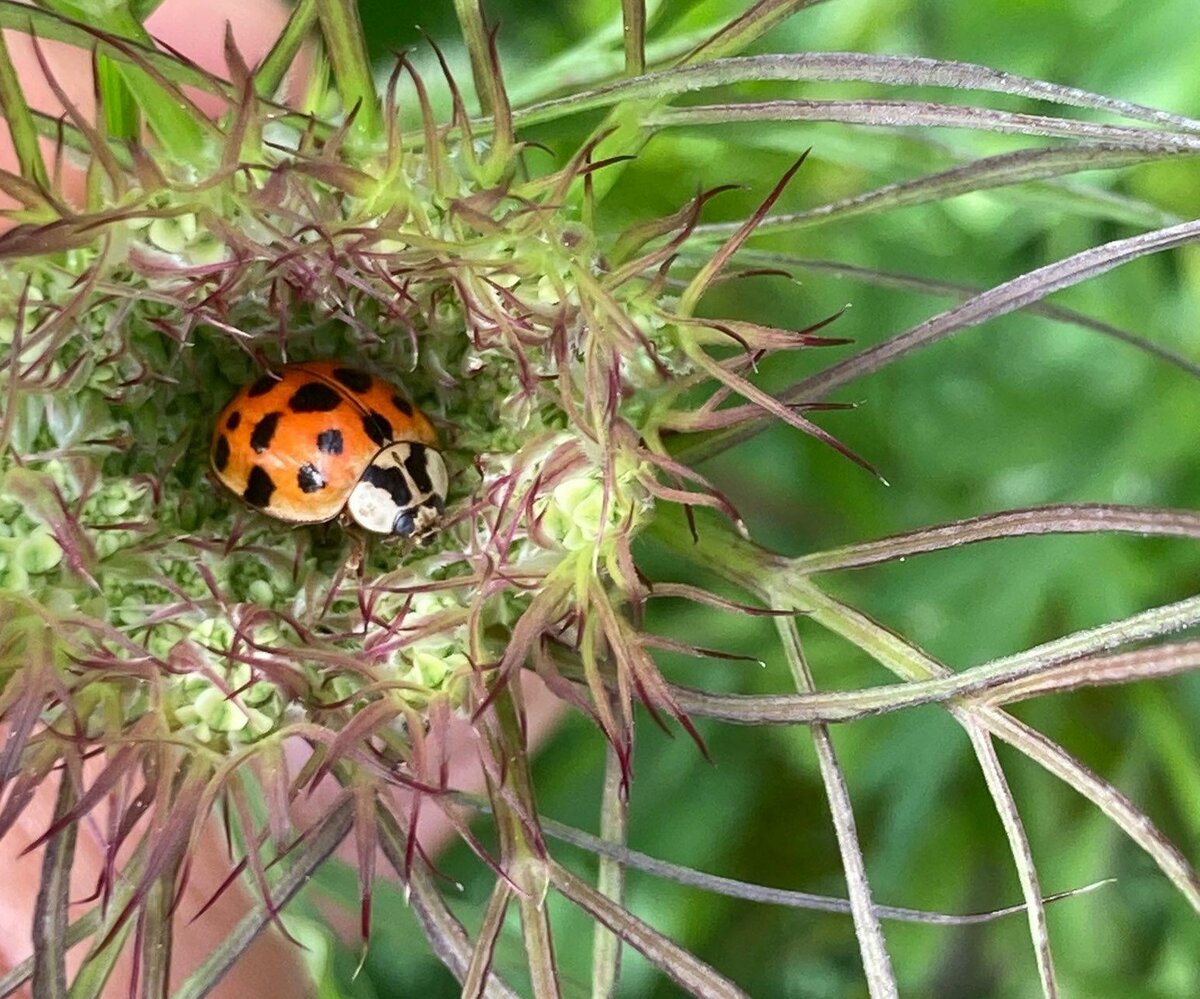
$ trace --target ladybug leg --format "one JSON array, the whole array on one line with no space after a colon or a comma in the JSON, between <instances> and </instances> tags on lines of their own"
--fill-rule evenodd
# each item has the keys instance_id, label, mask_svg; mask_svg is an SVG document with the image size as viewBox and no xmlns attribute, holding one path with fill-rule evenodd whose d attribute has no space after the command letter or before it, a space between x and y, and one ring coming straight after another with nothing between
<instances>
[{"instance_id":1,"label":"ladybug leg","mask_svg":"<svg viewBox=\"0 0 1200 999\"><path fill-rule=\"evenodd\" d=\"M367 541L360 532L355 530L347 531L350 542L350 549L344 565L344 570L347 575L357 576L361 584L365 574L366 548Z\"/></svg>"}]
</instances>

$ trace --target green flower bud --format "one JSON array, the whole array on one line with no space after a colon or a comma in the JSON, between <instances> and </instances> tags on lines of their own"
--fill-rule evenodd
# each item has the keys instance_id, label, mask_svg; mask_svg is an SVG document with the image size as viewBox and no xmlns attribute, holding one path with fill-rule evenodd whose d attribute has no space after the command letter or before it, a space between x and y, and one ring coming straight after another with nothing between
<instances>
[{"instance_id":1,"label":"green flower bud","mask_svg":"<svg viewBox=\"0 0 1200 999\"><path fill-rule=\"evenodd\" d=\"M157 247L169 253L181 254L195 237L197 228L195 215L188 213L169 218L157 218L151 221L147 231L148 240Z\"/></svg>"},{"instance_id":2,"label":"green flower bud","mask_svg":"<svg viewBox=\"0 0 1200 999\"><path fill-rule=\"evenodd\" d=\"M470 670L470 662L466 655L450 646L445 646L442 650L420 649L414 652L411 658L411 667L402 677L405 681L424 686L433 690L440 690L453 675L467 675Z\"/></svg>"},{"instance_id":3,"label":"green flower bud","mask_svg":"<svg viewBox=\"0 0 1200 999\"><path fill-rule=\"evenodd\" d=\"M13 563L8 565L0 575L0 591L8 591L18 593L26 593L29 588L29 577L27 572L21 565Z\"/></svg>"},{"instance_id":4,"label":"green flower bud","mask_svg":"<svg viewBox=\"0 0 1200 999\"><path fill-rule=\"evenodd\" d=\"M12 557L15 564L19 564L27 573L47 573L59 565L63 556L62 550L55 538L44 528L38 528L27 538L19 544L14 551Z\"/></svg>"},{"instance_id":5,"label":"green flower bud","mask_svg":"<svg viewBox=\"0 0 1200 999\"><path fill-rule=\"evenodd\" d=\"M210 649L227 650L232 647L234 638L234 629L229 621L214 617L205 619L191 629L187 636L189 640Z\"/></svg>"},{"instance_id":6,"label":"green flower bud","mask_svg":"<svg viewBox=\"0 0 1200 999\"><path fill-rule=\"evenodd\" d=\"M594 546L603 534L623 528L632 515L634 522L639 520L640 508L648 503L645 491L631 476L618 477L616 485L606 498L604 484L598 472L589 471L566 478L556 484L548 497L541 497L535 507L540 517L541 530L566 550L573 552Z\"/></svg>"},{"instance_id":7,"label":"green flower bud","mask_svg":"<svg viewBox=\"0 0 1200 999\"><path fill-rule=\"evenodd\" d=\"M265 580L260 579L252 581L247 589L248 599L253 602L265 606L269 606L273 603L275 595L270 583Z\"/></svg>"}]
</instances>

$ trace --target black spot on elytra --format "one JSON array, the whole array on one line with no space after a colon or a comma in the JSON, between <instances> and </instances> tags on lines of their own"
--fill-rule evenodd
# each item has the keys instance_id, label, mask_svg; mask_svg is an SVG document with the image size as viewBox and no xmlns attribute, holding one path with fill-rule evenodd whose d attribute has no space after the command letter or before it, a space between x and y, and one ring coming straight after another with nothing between
<instances>
[{"instance_id":1,"label":"black spot on elytra","mask_svg":"<svg viewBox=\"0 0 1200 999\"><path fill-rule=\"evenodd\" d=\"M404 509L411 503L412 496L403 470L394 466L383 467L378 465L369 465L363 474L361 480L386 491L399 508Z\"/></svg>"},{"instance_id":2,"label":"black spot on elytra","mask_svg":"<svg viewBox=\"0 0 1200 999\"><path fill-rule=\"evenodd\" d=\"M270 391L278 382L277 378L270 374L264 374L251 384L247 391L247 397L252 398L263 395Z\"/></svg>"},{"instance_id":3,"label":"black spot on elytra","mask_svg":"<svg viewBox=\"0 0 1200 999\"><path fill-rule=\"evenodd\" d=\"M342 432L334 427L318 433L316 440L318 450L324 453L337 455L343 453L344 443Z\"/></svg>"},{"instance_id":4,"label":"black spot on elytra","mask_svg":"<svg viewBox=\"0 0 1200 999\"><path fill-rule=\"evenodd\" d=\"M240 424L241 420L241 412L236 410L227 418L225 426L227 430L231 432L236 430Z\"/></svg>"},{"instance_id":5,"label":"black spot on elytra","mask_svg":"<svg viewBox=\"0 0 1200 999\"><path fill-rule=\"evenodd\" d=\"M337 408L342 403L342 396L332 387L322 382L313 381L302 385L291 397L288 404L290 409L294 412L328 412Z\"/></svg>"},{"instance_id":6,"label":"black spot on elytra","mask_svg":"<svg viewBox=\"0 0 1200 999\"><path fill-rule=\"evenodd\" d=\"M376 411L372 410L362 418L363 427L366 433L378 447L382 447L394 439L392 425L384 416Z\"/></svg>"},{"instance_id":7,"label":"black spot on elytra","mask_svg":"<svg viewBox=\"0 0 1200 999\"><path fill-rule=\"evenodd\" d=\"M427 460L426 449L422 444L410 444L410 451L404 462L404 466L415 487L420 494L427 495L433 491L433 485L427 467Z\"/></svg>"},{"instance_id":8,"label":"black spot on elytra","mask_svg":"<svg viewBox=\"0 0 1200 999\"><path fill-rule=\"evenodd\" d=\"M343 385L357 393L366 393L370 388L373 381L371 375L356 369L339 367L333 370L333 377Z\"/></svg>"},{"instance_id":9,"label":"black spot on elytra","mask_svg":"<svg viewBox=\"0 0 1200 999\"><path fill-rule=\"evenodd\" d=\"M242 494L245 501L252 505L260 508L267 506L276 487L271 477L262 467L255 465L251 470L246 487Z\"/></svg>"},{"instance_id":10,"label":"black spot on elytra","mask_svg":"<svg viewBox=\"0 0 1200 999\"><path fill-rule=\"evenodd\" d=\"M392 395L392 402L397 409L406 416L412 417L413 413L413 408L409 402L397 394Z\"/></svg>"},{"instance_id":11,"label":"black spot on elytra","mask_svg":"<svg viewBox=\"0 0 1200 999\"><path fill-rule=\"evenodd\" d=\"M305 494L315 492L325 487L326 481L316 467L309 463L305 463L299 468L297 479L299 487Z\"/></svg>"},{"instance_id":12,"label":"black spot on elytra","mask_svg":"<svg viewBox=\"0 0 1200 999\"><path fill-rule=\"evenodd\" d=\"M261 453L268 448L275 434L279 421L283 414L279 412L271 412L262 417L256 424L250 436L250 445L256 453Z\"/></svg>"},{"instance_id":13,"label":"black spot on elytra","mask_svg":"<svg viewBox=\"0 0 1200 999\"><path fill-rule=\"evenodd\" d=\"M227 466L230 458L231 451L228 439L221 433L214 446L212 458L214 466L218 472L223 472Z\"/></svg>"}]
</instances>

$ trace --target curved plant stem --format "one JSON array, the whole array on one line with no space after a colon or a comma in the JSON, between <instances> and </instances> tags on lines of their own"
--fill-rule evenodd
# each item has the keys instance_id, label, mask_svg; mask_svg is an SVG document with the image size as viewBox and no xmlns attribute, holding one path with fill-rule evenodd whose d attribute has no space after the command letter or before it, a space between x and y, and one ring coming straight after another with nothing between
<instances>
[{"instance_id":1,"label":"curved plant stem","mask_svg":"<svg viewBox=\"0 0 1200 999\"><path fill-rule=\"evenodd\" d=\"M1074 138L1083 140L1108 142L1138 149L1162 147L1184 151L1200 151L1200 136L1189 133L1175 133L1130 126L1096 124L1070 119L932 102L866 99L862 100L783 100L660 108L646 113L641 119L642 126L649 130L680 126L713 125L742 122L810 121L890 128L950 128L1011 134Z\"/></svg>"},{"instance_id":2,"label":"curved plant stem","mask_svg":"<svg viewBox=\"0 0 1200 999\"><path fill-rule=\"evenodd\" d=\"M897 272L868 268L836 261L800 257L790 254L744 248L735 255L735 261L756 268L809 270L849 278L875 287L892 288L933 296L965 300L982 293L985 288ZM1018 311L1094 331L1147 353L1176 367L1193 377L1200 378L1199 364L1142 336L1071 309L1044 302L1035 302L1024 306ZM686 262L691 255L685 250L680 257Z\"/></svg>"},{"instance_id":3,"label":"curved plant stem","mask_svg":"<svg viewBox=\"0 0 1200 999\"><path fill-rule=\"evenodd\" d=\"M601 802L600 835L605 842L625 846L628 824L628 805L625 774L619 754L610 744L606 748L604 784ZM621 940L598 921L593 930L592 999L616 996L621 962ZM599 861L597 884L598 891L619 906L624 904L625 875L623 865L613 855L601 854Z\"/></svg>"},{"instance_id":4,"label":"curved plant stem","mask_svg":"<svg viewBox=\"0 0 1200 999\"><path fill-rule=\"evenodd\" d=\"M1110 98L1102 95L998 71L982 65L917 57L850 52L768 53L720 59L663 70L640 77L608 83L580 93L531 105L515 112L519 124L539 123L624 101L667 98L704 89L744 82L791 82L822 81L866 82L900 86L933 86L1007 94L1096 110L1179 129L1200 132L1200 120Z\"/></svg>"},{"instance_id":5,"label":"curved plant stem","mask_svg":"<svg viewBox=\"0 0 1200 999\"><path fill-rule=\"evenodd\" d=\"M381 805L377 810L377 825L380 848L398 876L407 885L409 902L432 950L461 984L468 980L473 954L472 945L464 927L446 904L430 872L422 864L407 865L406 860L406 837L389 810ZM518 999L518 994L497 977L494 972L489 971L484 982L483 995L489 999Z\"/></svg>"},{"instance_id":6,"label":"curved plant stem","mask_svg":"<svg viewBox=\"0 0 1200 999\"><path fill-rule=\"evenodd\" d=\"M765 551L723 526L706 524L696 541L684 524L661 517L654 522L654 534L677 551L749 591L760 595L770 607L790 607L854 644L907 682L951 678L951 672L941 663L860 612L824 593L808 578L794 572L788 561ZM948 708L961 722L974 721L1012 745L1093 802L1134 841L1145 850L1195 909L1200 912L1200 878L1185 857L1128 798L1048 739L996 707L967 701L948 701ZM1071 636L1058 642L1060 650L1079 649L1080 644ZM1044 942L1035 926L1035 946L1041 948ZM1180 608L1163 609L1170 615ZM1031 913L1031 919L1040 924L1040 918Z\"/></svg>"},{"instance_id":7,"label":"curved plant stem","mask_svg":"<svg viewBox=\"0 0 1200 999\"><path fill-rule=\"evenodd\" d=\"M493 887L492 893L484 913L480 929L470 961L462 981L461 996L466 999L484 996L496 944L502 929L514 889L506 879L498 878Z\"/></svg>"},{"instance_id":8,"label":"curved plant stem","mask_svg":"<svg viewBox=\"0 0 1200 999\"><path fill-rule=\"evenodd\" d=\"M278 912L307 882L316 868L329 857L350 832L354 819L354 810L347 808L337 808L325 815L292 852L286 870L273 887L270 901L259 899L251 910L228 934L221 944L188 978L173 995L171 999L201 999L211 991L258 934L273 920L278 918Z\"/></svg>"},{"instance_id":9,"label":"curved plant stem","mask_svg":"<svg viewBox=\"0 0 1200 999\"><path fill-rule=\"evenodd\" d=\"M625 71L628 76L635 77L644 72L646 63L645 44L646 17L645 0L622 0L624 57L625 61Z\"/></svg>"},{"instance_id":10,"label":"curved plant stem","mask_svg":"<svg viewBox=\"0 0 1200 999\"><path fill-rule=\"evenodd\" d=\"M1200 241L1200 220L1187 222L1090 248L1012 279L978 295L798 384L784 394L785 400L792 401L822 396L834 389L882 368L908 353L963 330L1014 311L1055 292L1093 278L1140 257Z\"/></svg>"},{"instance_id":11,"label":"curved plant stem","mask_svg":"<svg viewBox=\"0 0 1200 999\"><path fill-rule=\"evenodd\" d=\"M298 0L290 14L284 28L254 73L253 78L254 91L262 98L272 98L287 75L294 67L301 49L317 22L317 0Z\"/></svg>"},{"instance_id":12,"label":"curved plant stem","mask_svg":"<svg viewBox=\"0 0 1200 999\"><path fill-rule=\"evenodd\" d=\"M640 952L682 988L700 999L749 999L744 992L693 955L654 930L557 863L551 861L548 865L549 880L557 890Z\"/></svg>"},{"instance_id":13,"label":"curved plant stem","mask_svg":"<svg viewBox=\"0 0 1200 999\"><path fill-rule=\"evenodd\" d=\"M842 723L920 705L967 698L990 704L1005 704L1044 694L1172 676L1200 669L1200 644L1187 642L1157 646L1135 652L1035 663L1013 656L1000 665L989 663L963 670L948 677L878 686L864 690L766 695L715 694L680 686L671 686L671 694L685 713L746 725L781 724ZM1200 624L1200 603L1191 603L1188 625ZM1166 619L1154 634L1163 634L1182 626ZM1159 611L1172 612L1170 607L1147 612L1153 616Z\"/></svg>"},{"instance_id":14,"label":"curved plant stem","mask_svg":"<svg viewBox=\"0 0 1200 999\"><path fill-rule=\"evenodd\" d=\"M21 177L44 189L48 189L49 179L38 141L37 132L31 112L10 57L6 42L0 33L0 111L7 125L14 152L19 166Z\"/></svg>"},{"instance_id":15,"label":"curved plant stem","mask_svg":"<svg viewBox=\"0 0 1200 999\"><path fill-rule=\"evenodd\" d=\"M1154 509L1111 504L1057 504L982 515L934 527L921 529L881 539L799 557L792 562L792 569L803 576L840 569L856 568L904 559L912 556L996 539L1037 535L1107 532L1200 539L1200 513L1188 510Z\"/></svg>"},{"instance_id":16,"label":"curved plant stem","mask_svg":"<svg viewBox=\"0 0 1200 999\"><path fill-rule=\"evenodd\" d=\"M469 56L474 84L482 112L486 116L490 116L496 104L489 55L488 31L480 0L454 0L455 12Z\"/></svg>"},{"instance_id":17,"label":"curved plant stem","mask_svg":"<svg viewBox=\"0 0 1200 999\"><path fill-rule=\"evenodd\" d=\"M382 134L379 101L367 52L356 0L316 0L317 15L345 111L355 113L352 133L363 141L378 140Z\"/></svg>"},{"instance_id":18,"label":"curved plant stem","mask_svg":"<svg viewBox=\"0 0 1200 999\"><path fill-rule=\"evenodd\" d=\"M953 334L1026 307L1053 293L1095 277L1140 257L1200 241L1200 219L1191 221L1095 246L1034 270L996 286L817 373L793 385L776 397L780 405L817 401L838 388L876 372L909 353L949 337ZM755 435L770 422L765 414L759 419L749 420L731 428L696 435L673 452L678 457L701 454L707 457Z\"/></svg>"},{"instance_id":19,"label":"curved plant stem","mask_svg":"<svg viewBox=\"0 0 1200 999\"><path fill-rule=\"evenodd\" d=\"M968 710L991 732L1017 748L1091 800L1149 854L1195 909L1200 912L1200 879L1182 854L1154 825L1147 816L1114 787L1102 780L1046 737L997 708L985 706L970 706L953 710ZM793 580L788 584L792 597L819 623L851 641L897 674L912 679L924 679L947 675L943 665L860 613L821 592L808 581Z\"/></svg>"},{"instance_id":20,"label":"curved plant stem","mask_svg":"<svg viewBox=\"0 0 1200 999\"><path fill-rule=\"evenodd\" d=\"M765 217L756 228L755 236L771 232L789 232L827 223L918 205L944 201L965 194L1039 181L1045 181L1089 170L1118 169L1169 157L1195 155L1166 146L1132 150L1124 146L1099 143L1027 149L981 158L952 168L891 184L799 212ZM717 223L697 226L689 238L700 240L724 238L736 230L737 223ZM1162 218L1162 211L1157 211L1155 225L1172 224L1183 220L1177 217Z\"/></svg>"},{"instance_id":21,"label":"curved plant stem","mask_svg":"<svg viewBox=\"0 0 1200 999\"><path fill-rule=\"evenodd\" d=\"M761 885L710 874L652 857L551 819L541 818L539 822L546 835L600 856L613 858L626 867L713 893L756 902L829 913L851 914L851 902L847 899ZM979 924L1026 912L1025 904L969 914L952 914L872 903L872 910L881 919L945 926ZM1048 904L1093 891L1112 883L1110 879L1047 896L1043 901ZM460 792L452 792L450 797L473 810L490 813L491 809L486 800Z\"/></svg>"},{"instance_id":22,"label":"curved plant stem","mask_svg":"<svg viewBox=\"0 0 1200 999\"><path fill-rule=\"evenodd\" d=\"M67 999L66 960L70 879L78 827L75 822L67 822L45 843L40 884L34 911L33 930L34 965L32 976L33 993L40 999ZM71 776L64 767L60 774L60 782L53 821L57 821L70 813L76 802L75 788Z\"/></svg>"},{"instance_id":23,"label":"curved plant stem","mask_svg":"<svg viewBox=\"0 0 1200 999\"><path fill-rule=\"evenodd\" d=\"M821 0L757 0L741 15L724 26L680 58L680 66L706 64L743 50L767 32L799 11ZM606 157L635 155L645 144L650 134L644 123L668 99L665 95L652 94L639 98L622 99L614 104L600 126L591 135ZM603 197L620 176L624 164L618 163L589 180L597 200Z\"/></svg>"},{"instance_id":24,"label":"curved plant stem","mask_svg":"<svg viewBox=\"0 0 1200 999\"><path fill-rule=\"evenodd\" d=\"M545 896L549 886L545 848L536 829L536 807L531 780L527 769L528 757L512 684L508 683L494 698L493 707L496 724L489 732L492 751L503 775L503 783L497 785L492 777L492 799L501 841L506 874L516 888L527 958L535 999L556 999L560 994L558 972Z\"/></svg>"},{"instance_id":25,"label":"curved plant stem","mask_svg":"<svg viewBox=\"0 0 1200 999\"><path fill-rule=\"evenodd\" d=\"M1014 797L1000 764L991 736L983 725L966 710L951 707L951 712L968 734L987 786L1009 842L1009 846L1025 900L1026 913L1043 995L1048 999L1055 999L1059 994L1039 876L1033 860L1031 847Z\"/></svg>"},{"instance_id":26,"label":"curved plant stem","mask_svg":"<svg viewBox=\"0 0 1200 999\"><path fill-rule=\"evenodd\" d=\"M847 786L826 725L814 724L810 727L827 799L829 803L850 899L852 914L869 992L873 999L887 999L898 996L898 989L879 919L874 907ZM793 617L774 619L796 688L802 693L812 692L815 688Z\"/></svg>"},{"instance_id":27,"label":"curved plant stem","mask_svg":"<svg viewBox=\"0 0 1200 999\"><path fill-rule=\"evenodd\" d=\"M178 865L169 865L150 888L144 905L139 912L140 959L138 965L142 977L140 994L148 999L157 999L168 996L174 924L173 913Z\"/></svg>"}]
</instances>

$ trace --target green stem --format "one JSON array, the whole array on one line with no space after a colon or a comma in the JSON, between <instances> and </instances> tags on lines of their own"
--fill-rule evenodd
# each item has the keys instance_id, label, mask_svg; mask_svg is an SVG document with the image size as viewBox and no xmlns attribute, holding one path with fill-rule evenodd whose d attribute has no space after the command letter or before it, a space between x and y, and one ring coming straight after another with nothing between
<instances>
[{"instance_id":1,"label":"green stem","mask_svg":"<svg viewBox=\"0 0 1200 999\"><path fill-rule=\"evenodd\" d=\"M680 59L681 66L708 62L742 50L792 14L818 0L760 0L745 13L729 22ZM650 132L642 121L668 101L668 97L652 97L619 103L613 107L603 122L593 133L593 139L604 137L596 156L636 155L649 139ZM624 164L616 164L590 178L596 201L601 200L623 173ZM572 187L572 201L577 201L579 184Z\"/></svg>"},{"instance_id":2,"label":"green stem","mask_svg":"<svg viewBox=\"0 0 1200 999\"><path fill-rule=\"evenodd\" d=\"M350 831L354 820L353 809L343 808L335 810L321 819L292 854L286 871L273 886L271 904L260 899L240 922L230 929L225 939L173 994L172 999L200 999L209 993L254 939L309 880L316 868L330 856Z\"/></svg>"},{"instance_id":3,"label":"green stem","mask_svg":"<svg viewBox=\"0 0 1200 999\"><path fill-rule=\"evenodd\" d=\"M895 674L909 681L951 678L956 675L943 664L857 610L824 593L807 578L797 574L792 563L737 536L728 527L705 520L695 543L677 518L656 517L650 532L676 551L761 598L774 608L792 609L854 644ZM972 735L976 725L1005 741L1092 802L1149 855L1194 908L1200 911L1200 878L1180 850L1157 829L1151 819L1119 791L1076 760L1060 746L996 706L951 699L946 709ZM1045 980L1053 981L1053 971L1044 952L1039 950L1040 970Z\"/></svg>"},{"instance_id":4,"label":"green stem","mask_svg":"<svg viewBox=\"0 0 1200 999\"><path fill-rule=\"evenodd\" d=\"M600 821L600 836L607 843L625 846L627 839L628 803L624 793L625 775L618 755L610 743L606 752L606 762ZM605 999L617 995L621 958L621 939L601 922L597 921L593 931L592 999ZM624 865L610 855L601 854L598 863L597 890L618 905L623 905L625 884Z\"/></svg>"},{"instance_id":5,"label":"green stem","mask_svg":"<svg viewBox=\"0 0 1200 999\"><path fill-rule=\"evenodd\" d=\"M42 999L64 999L67 995L66 958L70 880L78 826L76 822L68 822L45 844L41 880L35 907L33 927L34 963L32 979L33 994ZM56 821L69 813L76 801L74 783L65 768L61 773L59 790L54 815Z\"/></svg>"},{"instance_id":6,"label":"green stem","mask_svg":"<svg viewBox=\"0 0 1200 999\"><path fill-rule=\"evenodd\" d=\"M423 863L414 864L409 870L406 863L406 833L401 830L393 814L381 805L377 809L379 845L399 878L406 879L410 904L432 950L460 983L468 980L472 949L465 929L443 899L430 873ZM482 994L488 999L517 999L517 994L490 970Z\"/></svg>"},{"instance_id":7,"label":"green stem","mask_svg":"<svg viewBox=\"0 0 1200 999\"><path fill-rule=\"evenodd\" d=\"M480 106L484 115L490 115L496 106L486 23L479 0L454 0L455 11L469 55L474 83Z\"/></svg>"},{"instance_id":8,"label":"green stem","mask_svg":"<svg viewBox=\"0 0 1200 999\"><path fill-rule=\"evenodd\" d=\"M170 864L155 881L148 894L139 916L141 923L141 996L165 999L169 994L169 974L171 965L173 926L172 913L178 864Z\"/></svg>"},{"instance_id":9,"label":"green stem","mask_svg":"<svg viewBox=\"0 0 1200 999\"><path fill-rule=\"evenodd\" d=\"M484 994L487 977L492 961L496 942L502 929L513 892L512 886L503 879L497 878L482 920L474 951L462 983L462 996L479 996Z\"/></svg>"},{"instance_id":10,"label":"green stem","mask_svg":"<svg viewBox=\"0 0 1200 999\"><path fill-rule=\"evenodd\" d=\"M830 807L837 841L848 888L852 914L870 996L874 999L895 999L899 993L878 915L873 902L848 789L826 725L813 723L810 728L827 799ZM800 693L813 693L816 688L802 646L794 617L788 616L775 619L795 686Z\"/></svg>"},{"instance_id":11,"label":"green stem","mask_svg":"<svg viewBox=\"0 0 1200 999\"><path fill-rule=\"evenodd\" d=\"M2 34L0 34L0 111L7 123L22 177L32 182L44 190L48 189L49 183L37 136L37 130Z\"/></svg>"},{"instance_id":12,"label":"green stem","mask_svg":"<svg viewBox=\"0 0 1200 999\"><path fill-rule=\"evenodd\" d=\"M315 0L321 29L333 68L335 79L346 113L357 108L352 131L357 138L365 142L378 140L382 135L382 129L379 102L367 53L365 39L355 0Z\"/></svg>"},{"instance_id":13,"label":"green stem","mask_svg":"<svg viewBox=\"0 0 1200 999\"><path fill-rule=\"evenodd\" d=\"M645 0L622 0L624 53L625 59L625 72L627 76L638 76L645 72L645 40L646 18Z\"/></svg>"},{"instance_id":14,"label":"green stem","mask_svg":"<svg viewBox=\"0 0 1200 999\"><path fill-rule=\"evenodd\" d=\"M493 800L507 875L516 886L527 960L535 999L559 999L558 975L546 902L549 880L544 844L529 822L536 822L537 809L515 694L511 682L499 692L492 706L496 722L489 733L492 750L505 775L503 786L494 788Z\"/></svg>"},{"instance_id":15,"label":"green stem","mask_svg":"<svg viewBox=\"0 0 1200 999\"><path fill-rule=\"evenodd\" d=\"M287 73L295 64L301 49L317 21L317 0L298 0L283 30L254 74L254 90L261 97L270 98L277 92Z\"/></svg>"}]
</instances>

